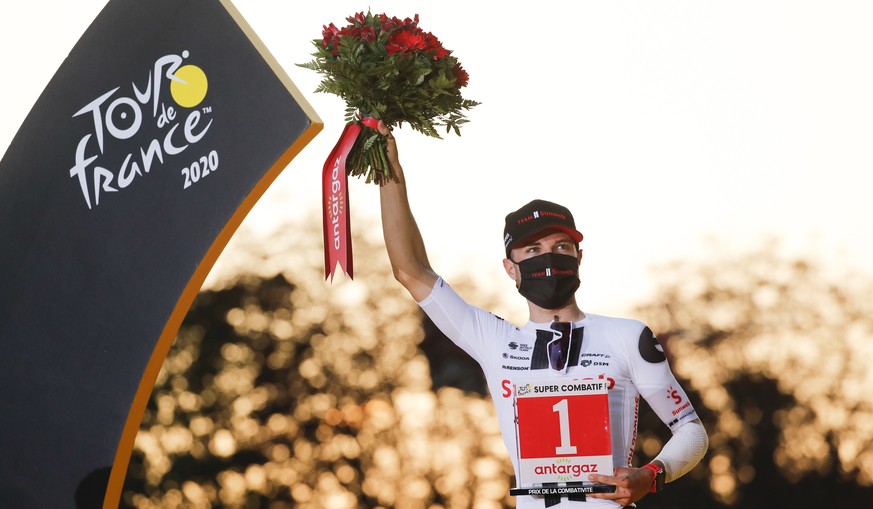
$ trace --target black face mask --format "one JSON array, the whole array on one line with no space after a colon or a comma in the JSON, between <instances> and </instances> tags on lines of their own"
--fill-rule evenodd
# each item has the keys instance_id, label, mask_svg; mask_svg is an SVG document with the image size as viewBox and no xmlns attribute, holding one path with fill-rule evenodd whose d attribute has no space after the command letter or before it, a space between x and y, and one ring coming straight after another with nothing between
<instances>
[{"instance_id":1,"label":"black face mask","mask_svg":"<svg viewBox=\"0 0 873 509\"><path fill-rule=\"evenodd\" d=\"M521 295L538 306L545 309L557 309L568 303L580 285L578 274L578 259L574 256L550 253L546 253L522 261L517 263L520 271L521 281L518 290Z\"/></svg>"}]
</instances>

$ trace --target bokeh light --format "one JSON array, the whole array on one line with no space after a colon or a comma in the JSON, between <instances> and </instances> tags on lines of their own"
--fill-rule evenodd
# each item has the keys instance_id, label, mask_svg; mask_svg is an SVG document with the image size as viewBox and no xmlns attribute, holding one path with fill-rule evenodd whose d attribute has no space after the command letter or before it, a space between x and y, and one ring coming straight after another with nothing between
<instances>
[{"instance_id":1,"label":"bokeh light","mask_svg":"<svg viewBox=\"0 0 873 509\"><path fill-rule=\"evenodd\" d=\"M356 279L324 283L321 251L298 246L315 244L321 233L312 220L286 225L267 239L238 234L192 308L161 371L138 436L122 502L125 507L150 508L205 507L258 508L493 508L514 506L512 471L489 397L474 385L445 383L445 372L465 381L482 381L477 365L463 355L426 346L425 341L443 345L447 340L425 323L421 311L393 279L376 228L355 237ZM860 277L836 283L811 262L784 258L769 247L758 252L732 253L718 246L704 262L682 262L658 269L661 283L655 299L638 307L638 316L657 330L673 367L709 430L711 446L706 459L670 491L644 500L644 507L747 507L797 497L799 484L855 502L873 493L873 409L868 396L873 379L864 359L873 354L870 282ZM647 461L660 450L670 433L644 405L641 411L636 463ZM453 283L461 294L504 316L514 309L496 295L464 280Z\"/></svg>"}]
</instances>

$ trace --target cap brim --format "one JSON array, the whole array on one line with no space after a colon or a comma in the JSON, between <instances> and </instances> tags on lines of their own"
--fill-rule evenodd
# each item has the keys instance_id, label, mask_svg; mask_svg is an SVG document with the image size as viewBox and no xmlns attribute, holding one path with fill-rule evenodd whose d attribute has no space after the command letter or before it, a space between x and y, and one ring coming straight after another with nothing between
<instances>
[{"instance_id":1,"label":"cap brim","mask_svg":"<svg viewBox=\"0 0 873 509\"><path fill-rule=\"evenodd\" d=\"M530 233L523 238L512 244L507 248L507 252L516 247L521 245L532 237L542 234L551 230L563 232L569 235L574 242L581 242L583 239L583 234L577 230L561 225L549 225L536 230Z\"/></svg>"}]
</instances>

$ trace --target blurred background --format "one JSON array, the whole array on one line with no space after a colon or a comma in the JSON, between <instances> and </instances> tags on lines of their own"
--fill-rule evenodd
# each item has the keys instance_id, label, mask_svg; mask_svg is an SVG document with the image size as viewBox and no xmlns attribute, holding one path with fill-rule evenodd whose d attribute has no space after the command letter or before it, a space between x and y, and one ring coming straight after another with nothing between
<instances>
[{"instance_id":1,"label":"blurred background","mask_svg":"<svg viewBox=\"0 0 873 509\"><path fill-rule=\"evenodd\" d=\"M189 313L161 373L137 440L123 496L126 507L343 508L366 507L431 508L511 508L512 470L478 366L437 331L393 279L380 241L360 234L353 240L360 265L355 280L324 284L317 220L285 223L280 233L267 239L240 231ZM737 508L867 506L873 491L873 412L869 396L873 382L868 360L873 353L873 281L862 277L833 282L815 261L778 255L768 245L729 255L714 245L710 256L698 261L679 261L659 267L655 297L628 310L658 331L677 377L688 392L710 435L710 451L698 467L660 494L643 499L641 508ZM455 284L462 295L520 324L527 317L514 315L505 288L484 287L463 276ZM650 460L670 436L666 427L642 402L635 465Z\"/></svg>"},{"instance_id":2,"label":"blurred background","mask_svg":"<svg viewBox=\"0 0 873 509\"><path fill-rule=\"evenodd\" d=\"M304 5L276 0L236 0L236 5L320 115L326 128L286 169L251 213L213 270L174 343L141 427L122 502L129 507L510 507L511 470L478 369L434 330L390 276L378 221L378 190L360 181L350 182L357 279L323 283L319 184L322 162L341 132L344 104L336 97L313 93L320 76L294 65L307 61L322 26L364 9L402 17L421 14L421 25L454 51L472 77L464 96L481 101L459 137L433 140L401 128L397 133L414 209L434 265L467 299L519 324L526 320L525 305L500 267L503 216L534 197L569 205L585 238L579 301L588 312L642 318L657 332L710 433L711 449L701 465L662 494L644 499L642 507L868 506L873 489L870 351L873 284L872 123L873 5L859 1L741 1L718 4L692 2L469 2L339 1ZM6 5L0 20L0 63L4 70L0 150L4 150L48 80L106 1L47 1ZM644 407L637 450L642 461L658 451L667 429Z\"/></svg>"}]
</instances>

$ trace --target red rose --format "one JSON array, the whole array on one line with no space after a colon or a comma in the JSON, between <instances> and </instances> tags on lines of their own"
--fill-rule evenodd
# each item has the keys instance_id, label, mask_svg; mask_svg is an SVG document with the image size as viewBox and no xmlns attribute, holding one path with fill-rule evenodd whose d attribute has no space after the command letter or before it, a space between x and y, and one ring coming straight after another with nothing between
<instances>
[{"instance_id":1,"label":"red rose","mask_svg":"<svg viewBox=\"0 0 873 509\"><path fill-rule=\"evenodd\" d=\"M376 33L374 27L368 25L361 28L361 37L364 41L371 42L376 39Z\"/></svg>"},{"instance_id":2,"label":"red rose","mask_svg":"<svg viewBox=\"0 0 873 509\"><path fill-rule=\"evenodd\" d=\"M366 17L363 12L360 12L351 17L346 18L348 22L354 25L363 26L366 22Z\"/></svg>"},{"instance_id":3,"label":"red rose","mask_svg":"<svg viewBox=\"0 0 873 509\"><path fill-rule=\"evenodd\" d=\"M322 35L323 35L323 39L322 46L326 47L332 44L340 30L331 22L329 26L323 26L323 30Z\"/></svg>"},{"instance_id":4,"label":"red rose","mask_svg":"<svg viewBox=\"0 0 873 509\"><path fill-rule=\"evenodd\" d=\"M425 41L426 47L426 51L434 53L434 60L440 60L449 55L449 51L444 48L436 36L429 32L423 34Z\"/></svg>"},{"instance_id":5,"label":"red rose","mask_svg":"<svg viewBox=\"0 0 873 509\"><path fill-rule=\"evenodd\" d=\"M389 40L386 46L389 56L399 53L413 53L427 49L426 41L423 35L406 30L399 30L394 32L389 36Z\"/></svg>"},{"instance_id":6,"label":"red rose","mask_svg":"<svg viewBox=\"0 0 873 509\"><path fill-rule=\"evenodd\" d=\"M403 21L396 17L389 17L383 13L378 15L377 15L383 32L390 32L397 29L405 29L412 30L417 29L417 25L419 21L419 17L417 13L414 18L415 19L405 18Z\"/></svg>"},{"instance_id":7,"label":"red rose","mask_svg":"<svg viewBox=\"0 0 873 509\"><path fill-rule=\"evenodd\" d=\"M402 22L398 18L394 17L388 17L385 13L377 15L380 22L382 32L389 32L393 30L399 26Z\"/></svg>"},{"instance_id":8,"label":"red rose","mask_svg":"<svg viewBox=\"0 0 873 509\"><path fill-rule=\"evenodd\" d=\"M467 86L469 80L469 76L467 72L463 68L460 63L457 63L452 70L458 84L458 88L461 88Z\"/></svg>"},{"instance_id":9,"label":"red rose","mask_svg":"<svg viewBox=\"0 0 873 509\"><path fill-rule=\"evenodd\" d=\"M375 41L376 37L375 29L371 26L355 27L349 26L339 30L338 36L342 36L356 38L369 42Z\"/></svg>"}]
</instances>

